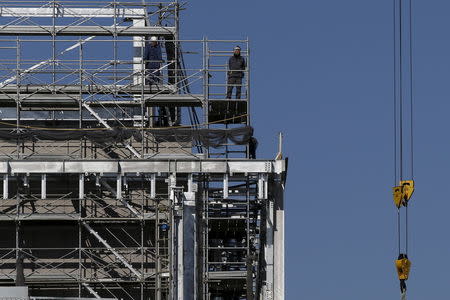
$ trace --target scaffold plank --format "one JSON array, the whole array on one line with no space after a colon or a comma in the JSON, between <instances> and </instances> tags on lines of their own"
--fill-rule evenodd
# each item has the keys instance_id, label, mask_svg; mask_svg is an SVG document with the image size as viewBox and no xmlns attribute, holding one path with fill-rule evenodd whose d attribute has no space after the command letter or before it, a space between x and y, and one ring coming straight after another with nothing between
<instances>
[{"instance_id":1,"label":"scaffold plank","mask_svg":"<svg viewBox=\"0 0 450 300\"><path fill-rule=\"evenodd\" d=\"M78 95L62 94L20 94L18 97L17 94L0 94L0 107L16 107L18 98L22 107L31 108L38 108L41 110L44 108L79 108L80 97ZM198 107L202 106L204 96L200 95L178 94L155 94L153 95L147 92L144 98L146 108L147 107L156 107L169 105L173 105L181 107ZM124 107L141 107L141 102L137 96L132 100L83 100L86 102L92 107L115 107L119 106Z\"/></svg>"},{"instance_id":2,"label":"scaffold plank","mask_svg":"<svg viewBox=\"0 0 450 300\"><path fill-rule=\"evenodd\" d=\"M22 84L18 86L14 84L5 84L0 86L0 93L11 98L16 97L13 95L19 93L21 97L28 95L35 94L37 98L42 94L71 95L78 95L79 93L86 94L117 94L122 95L126 94L139 96L140 94L148 95L149 100L157 96L163 95L165 93L176 93L177 89L175 85L161 84L155 85L155 84L143 86L141 85L113 85L109 84L99 85L88 84L80 85L75 84L61 85L54 84L48 85L44 84L40 85L34 84Z\"/></svg>"},{"instance_id":3,"label":"scaffold plank","mask_svg":"<svg viewBox=\"0 0 450 300\"><path fill-rule=\"evenodd\" d=\"M43 26L21 25L4 25L0 27L0 35L29 36L43 36L47 35L70 36L88 36L92 35L97 36L111 36L115 35L120 36L144 36L148 35L171 36L176 33L175 27L149 26L145 27L129 26L66 26Z\"/></svg>"},{"instance_id":4,"label":"scaffold plank","mask_svg":"<svg viewBox=\"0 0 450 300\"><path fill-rule=\"evenodd\" d=\"M12 7L0 6L0 17L41 17L46 18L55 16L58 17L90 18L114 18L115 15L118 18L145 18L145 9L127 8L82 8L58 6L57 11L52 7Z\"/></svg>"}]
</instances>

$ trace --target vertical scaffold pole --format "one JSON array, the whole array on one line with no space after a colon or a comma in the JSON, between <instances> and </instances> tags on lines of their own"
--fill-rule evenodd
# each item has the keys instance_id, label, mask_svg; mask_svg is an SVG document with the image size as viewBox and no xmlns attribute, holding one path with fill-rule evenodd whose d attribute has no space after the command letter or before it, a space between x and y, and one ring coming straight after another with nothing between
<instances>
[{"instance_id":1,"label":"vertical scaffold pole","mask_svg":"<svg viewBox=\"0 0 450 300\"><path fill-rule=\"evenodd\" d=\"M5 200L9 198L9 188L8 190L9 184L8 184L9 182L9 176L8 174L4 174L3 177L3 199Z\"/></svg>"},{"instance_id":2,"label":"vertical scaffold pole","mask_svg":"<svg viewBox=\"0 0 450 300\"><path fill-rule=\"evenodd\" d=\"M41 199L46 199L47 191L46 186L47 188L47 175L45 174L41 174Z\"/></svg>"},{"instance_id":3,"label":"vertical scaffold pole","mask_svg":"<svg viewBox=\"0 0 450 300\"><path fill-rule=\"evenodd\" d=\"M284 183L280 174L276 177L278 177L273 185L274 205L275 220L274 235L274 299L284 300L285 290L285 280L284 273L285 267L284 252L285 237L284 204Z\"/></svg>"}]
</instances>

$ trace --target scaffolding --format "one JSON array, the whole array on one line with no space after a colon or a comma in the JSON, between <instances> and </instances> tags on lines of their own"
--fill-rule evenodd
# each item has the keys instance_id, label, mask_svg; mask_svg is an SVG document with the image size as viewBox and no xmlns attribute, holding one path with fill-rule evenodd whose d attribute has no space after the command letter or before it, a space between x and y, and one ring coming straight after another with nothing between
<instances>
[{"instance_id":1,"label":"scaffolding","mask_svg":"<svg viewBox=\"0 0 450 300\"><path fill-rule=\"evenodd\" d=\"M255 144L250 119L249 40L183 40L179 38L180 12L185 5L176 1L145 2L85 1L2 1L0 8L0 175L3 181L0 191L0 231L3 237L0 243L0 286L27 286L31 299L57 298L136 299L284 299L284 218L283 193L287 167L287 160L255 160ZM244 74L241 99L226 99L228 63L234 45L240 45L247 64ZM162 56L150 70L145 56L151 35L157 37Z\"/></svg>"}]
</instances>

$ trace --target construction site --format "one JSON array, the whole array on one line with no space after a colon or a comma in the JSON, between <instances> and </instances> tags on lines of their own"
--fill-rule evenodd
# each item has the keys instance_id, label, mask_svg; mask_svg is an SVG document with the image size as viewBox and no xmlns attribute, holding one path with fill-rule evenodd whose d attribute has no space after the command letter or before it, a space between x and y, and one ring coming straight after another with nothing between
<instances>
[{"instance_id":1,"label":"construction site","mask_svg":"<svg viewBox=\"0 0 450 300\"><path fill-rule=\"evenodd\" d=\"M251 121L251 48L248 40L183 40L180 36L181 12L190 7L178 1L143 2L93 1L7 1L0 1L0 179L0 280L0 299L84 299L165 300L180 299L231 300L284 299L284 193L288 160L282 155L282 134L270 159L255 158L257 143ZM246 63L240 71L242 83L235 84L236 98L228 96L230 70L228 62L237 46ZM155 64L147 58L149 44L160 46L161 56Z\"/></svg>"}]
</instances>

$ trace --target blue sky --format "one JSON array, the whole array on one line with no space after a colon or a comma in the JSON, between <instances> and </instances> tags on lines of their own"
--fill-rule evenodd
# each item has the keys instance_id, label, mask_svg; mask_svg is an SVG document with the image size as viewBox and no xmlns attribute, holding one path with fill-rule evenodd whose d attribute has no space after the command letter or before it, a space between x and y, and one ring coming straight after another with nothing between
<instances>
[{"instance_id":1,"label":"blue sky","mask_svg":"<svg viewBox=\"0 0 450 300\"><path fill-rule=\"evenodd\" d=\"M250 38L252 49L252 117L256 135L260 142L259 157L274 158L276 151L276 135L279 130L285 133L285 154L290 160L286 198L287 233L286 238L286 271L287 299L327 300L332 299L360 300L399 299L399 289L393 263L397 253L396 212L391 195L394 172L393 147L393 70L392 0L368 0L228 1L192 0L182 16L183 38ZM447 194L450 145L448 137L450 105L449 101L450 45L448 37L450 2L445 0L414 1L414 82L415 170L416 192L410 205L410 256L413 266L408 284L408 299L443 299L449 280L447 255L450 250L448 235L450 220L447 215L450 207Z\"/></svg>"}]
</instances>

